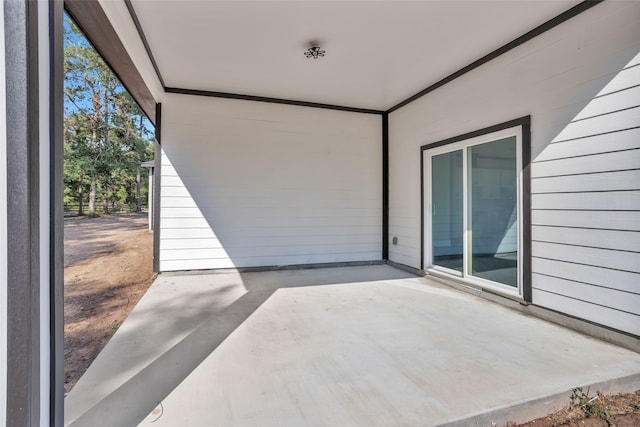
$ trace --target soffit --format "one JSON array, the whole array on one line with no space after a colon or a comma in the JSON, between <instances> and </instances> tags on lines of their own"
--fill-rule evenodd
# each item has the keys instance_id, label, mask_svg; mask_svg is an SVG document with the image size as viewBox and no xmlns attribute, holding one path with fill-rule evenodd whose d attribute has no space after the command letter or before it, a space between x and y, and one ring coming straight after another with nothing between
<instances>
[{"instance_id":1,"label":"soffit","mask_svg":"<svg viewBox=\"0 0 640 427\"><path fill-rule=\"evenodd\" d=\"M384 110L507 43L579 3L575 0L463 1L277 1L131 0L132 4L166 87L233 93ZM316 60L306 58L303 54L311 40L318 40L327 56Z\"/></svg>"}]
</instances>

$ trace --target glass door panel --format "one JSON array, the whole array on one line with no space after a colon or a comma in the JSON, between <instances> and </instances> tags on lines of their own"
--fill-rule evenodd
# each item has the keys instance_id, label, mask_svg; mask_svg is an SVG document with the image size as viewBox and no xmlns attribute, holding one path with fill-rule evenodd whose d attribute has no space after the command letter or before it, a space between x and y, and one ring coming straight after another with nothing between
<instances>
[{"instance_id":1,"label":"glass door panel","mask_svg":"<svg viewBox=\"0 0 640 427\"><path fill-rule=\"evenodd\" d=\"M514 136L482 144L468 147L467 167L468 171L468 193L469 257L467 269L470 275L511 286L518 287L518 238L517 197L517 160L516 137Z\"/></svg>"},{"instance_id":2,"label":"glass door panel","mask_svg":"<svg viewBox=\"0 0 640 427\"><path fill-rule=\"evenodd\" d=\"M458 150L431 157L432 232L432 244L433 264L461 272L463 271L463 218L463 150Z\"/></svg>"}]
</instances>

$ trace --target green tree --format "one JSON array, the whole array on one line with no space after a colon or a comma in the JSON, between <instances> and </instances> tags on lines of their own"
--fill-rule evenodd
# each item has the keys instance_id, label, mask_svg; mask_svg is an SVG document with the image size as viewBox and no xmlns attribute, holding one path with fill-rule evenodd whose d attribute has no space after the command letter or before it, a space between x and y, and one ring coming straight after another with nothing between
<instances>
[{"instance_id":1,"label":"green tree","mask_svg":"<svg viewBox=\"0 0 640 427\"><path fill-rule=\"evenodd\" d=\"M139 212L144 188L148 188L148 183L142 184L140 163L153 157L151 146L152 136L141 110L99 55L89 44L71 20L66 18L65 54L65 196L68 201L78 203L78 214L83 215L85 195L88 191L88 214L95 214L98 197L102 198L102 210L106 213L113 209L134 208Z\"/></svg>"}]
</instances>

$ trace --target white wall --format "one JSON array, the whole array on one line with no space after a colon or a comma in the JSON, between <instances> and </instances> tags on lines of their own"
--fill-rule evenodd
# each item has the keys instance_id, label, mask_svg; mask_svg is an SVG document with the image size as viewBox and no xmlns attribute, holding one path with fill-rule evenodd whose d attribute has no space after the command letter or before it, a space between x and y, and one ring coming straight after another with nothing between
<instances>
[{"instance_id":1,"label":"white wall","mask_svg":"<svg viewBox=\"0 0 640 427\"><path fill-rule=\"evenodd\" d=\"M640 57L640 2L605 2L391 114L390 121L390 237L398 236L398 245L390 245L390 259L413 267L420 267L420 146L527 115L532 117L532 175L533 303L632 333L640 335L640 206L640 133L638 129L622 130L640 126L640 89Z\"/></svg>"},{"instance_id":2,"label":"white wall","mask_svg":"<svg viewBox=\"0 0 640 427\"><path fill-rule=\"evenodd\" d=\"M382 172L381 116L284 105L173 94L167 94L162 107L162 138L160 246L160 271L377 260L381 259Z\"/></svg>"}]
</instances>

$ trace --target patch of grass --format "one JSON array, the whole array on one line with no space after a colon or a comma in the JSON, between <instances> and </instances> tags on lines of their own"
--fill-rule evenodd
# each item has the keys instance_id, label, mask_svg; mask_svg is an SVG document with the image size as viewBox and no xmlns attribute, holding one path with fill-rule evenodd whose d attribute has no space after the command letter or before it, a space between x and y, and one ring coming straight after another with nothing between
<instances>
[{"instance_id":1,"label":"patch of grass","mask_svg":"<svg viewBox=\"0 0 640 427\"><path fill-rule=\"evenodd\" d=\"M612 412L606 407L600 407L598 400L600 396L599 392L594 397L589 397L589 390L585 391L580 387L573 389L573 393L571 397L572 404L579 406L584 411L587 416L595 416L604 420L608 420Z\"/></svg>"}]
</instances>

